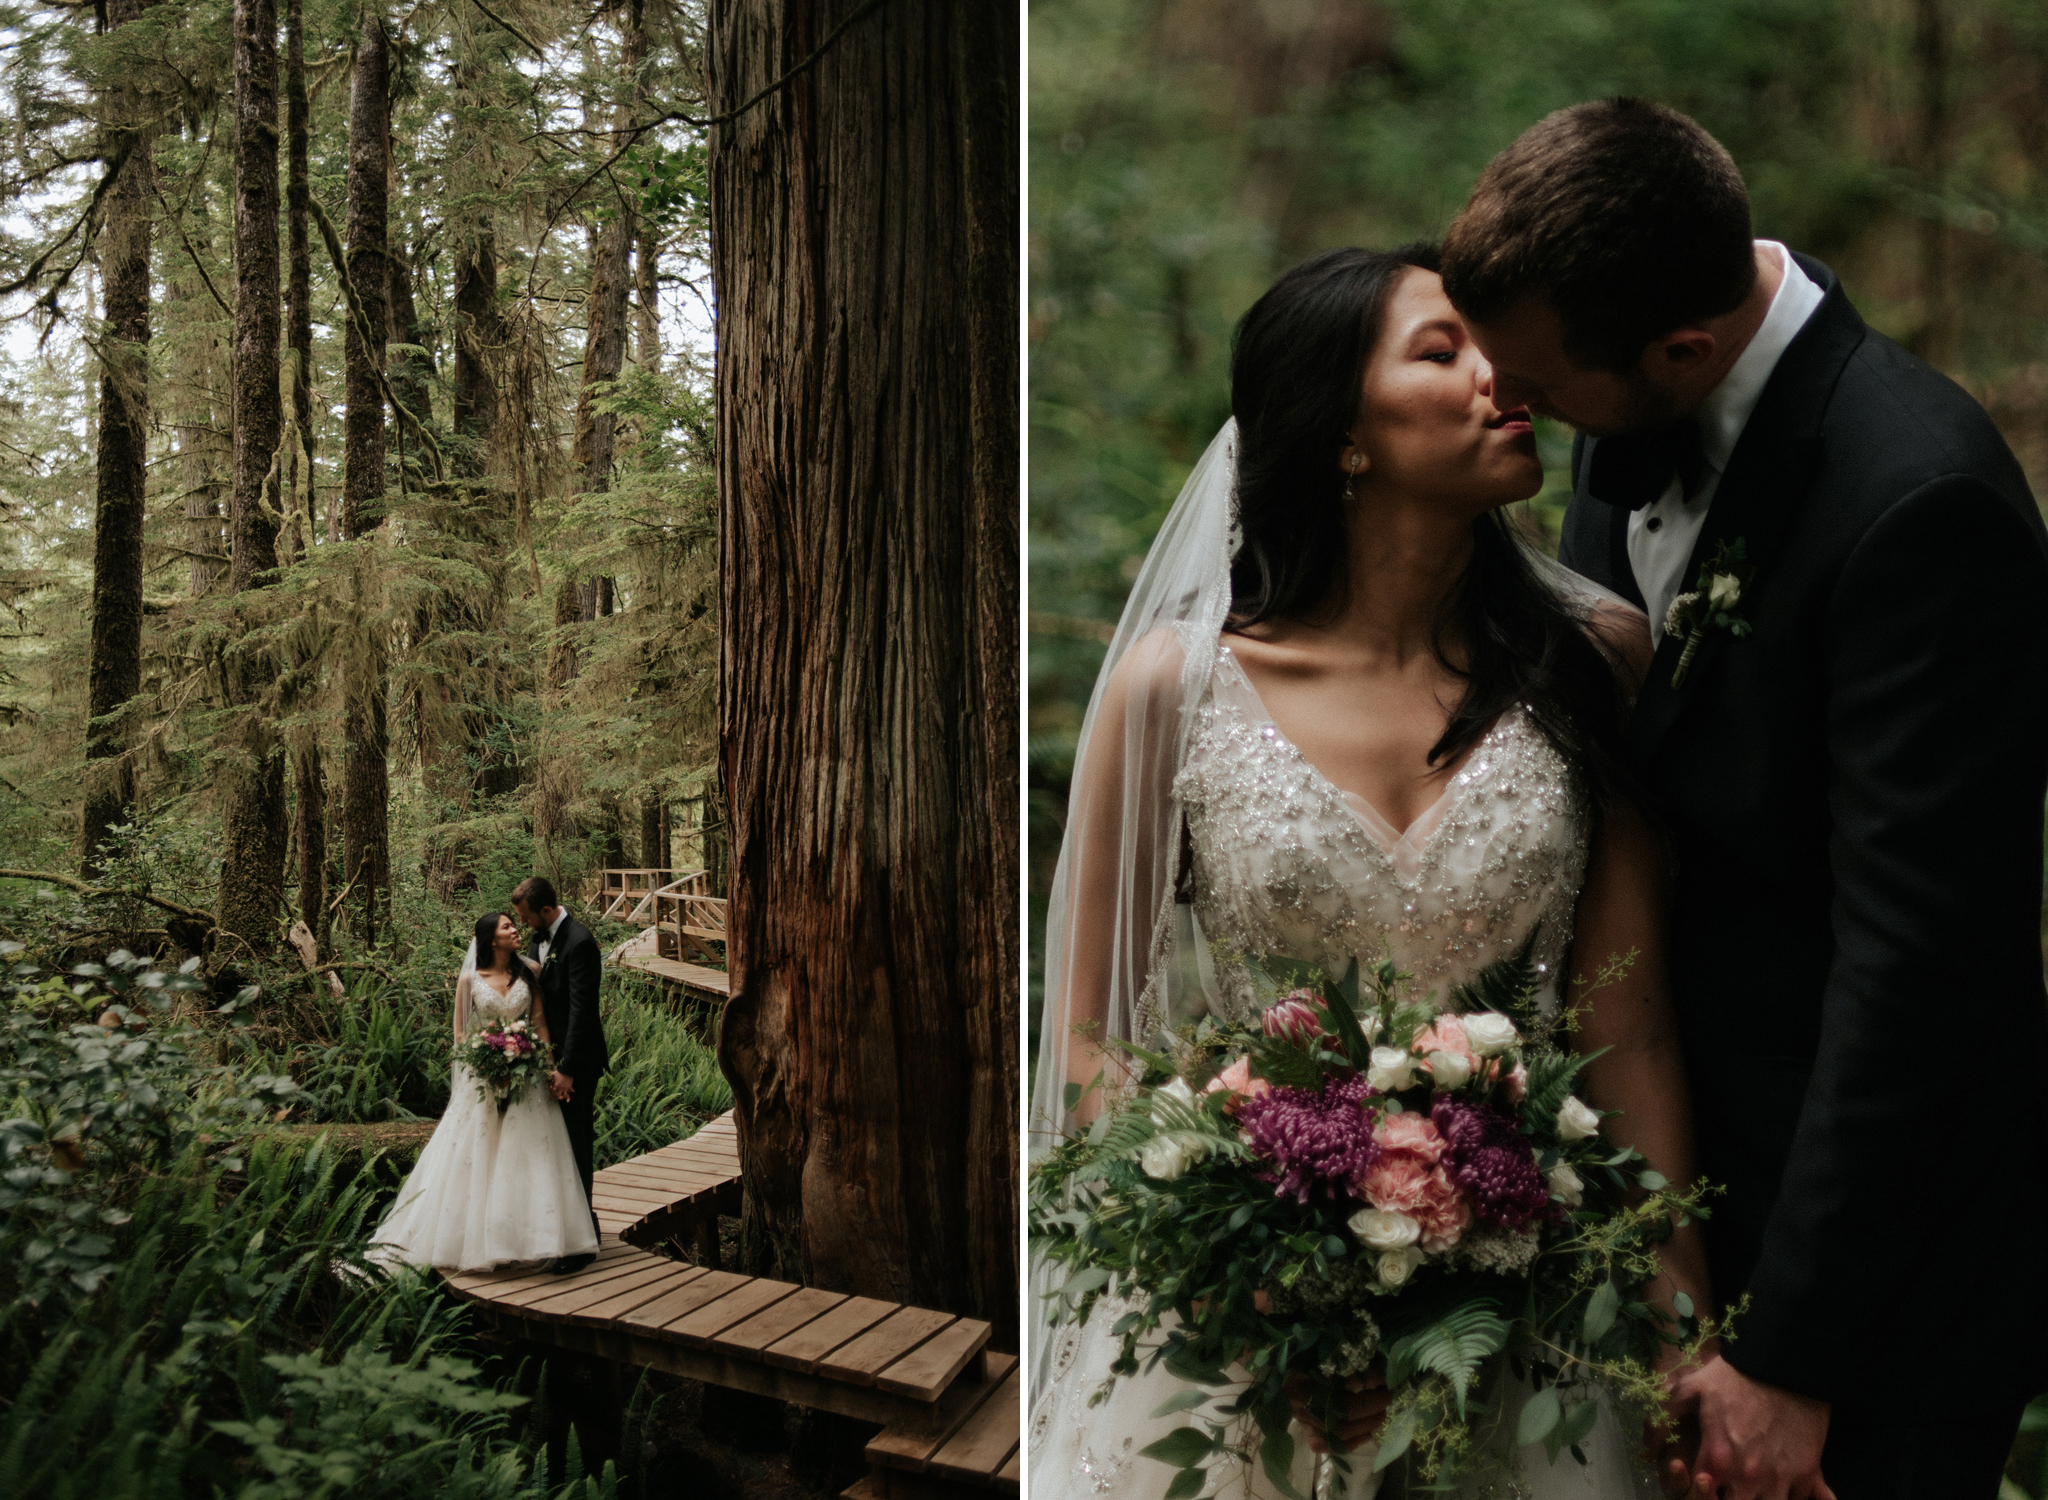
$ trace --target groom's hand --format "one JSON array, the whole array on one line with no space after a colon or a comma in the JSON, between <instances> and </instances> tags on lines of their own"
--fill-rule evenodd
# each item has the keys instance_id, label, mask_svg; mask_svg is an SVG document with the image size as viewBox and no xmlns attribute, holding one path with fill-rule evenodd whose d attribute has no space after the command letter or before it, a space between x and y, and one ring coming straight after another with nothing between
<instances>
[{"instance_id":1,"label":"groom's hand","mask_svg":"<svg viewBox=\"0 0 2048 1500\"><path fill-rule=\"evenodd\" d=\"M1690 1474L1690 1494L1702 1500L1836 1500L1819 1469L1831 1413L1828 1403L1753 1381L1716 1354L1695 1369L1681 1370L1671 1381L1671 1410L1677 1418L1696 1417L1700 1435L1697 1457Z\"/></svg>"},{"instance_id":2,"label":"groom's hand","mask_svg":"<svg viewBox=\"0 0 2048 1500\"><path fill-rule=\"evenodd\" d=\"M558 1102L567 1103L572 1100L574 1085L572 1079L557 1069L552 1072L550 1080L550 1092Z\"/></svg>"},{"instance_id":3,"label":"groom's hand","mask_svg":"<svg viewBox=\"0 0 2048 1500\"><path fill-rule=\"evenodd\" d=\"M1287 1390L1296 1420L1304 1427L1307 1444L1315 1453L1347 1453L1376 1437L1392 1400L1377 1366L1364 1375L1347 1377L1345 1406L1335 1429L1324 1429L1310 1410L1307 1382L1291 1376Z\"/></svg>"}]
</instances>

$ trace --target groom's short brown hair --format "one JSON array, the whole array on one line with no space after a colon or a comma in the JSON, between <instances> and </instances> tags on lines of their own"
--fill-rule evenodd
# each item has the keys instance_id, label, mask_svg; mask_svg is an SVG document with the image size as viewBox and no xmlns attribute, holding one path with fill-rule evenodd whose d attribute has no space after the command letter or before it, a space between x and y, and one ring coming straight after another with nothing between
<instances>
[{"instance_id":1,"label":"groom's short brown hair","mask_svg":"<svg viewBox=\"0 0 2048 1500\"><path fill-rule=\"evenodd\" d=\"M1441 255L1445 292L1463 316L1482 323L1497 320L1531 295L1550 305L1562 323L1565 352L1576 364L1622 372L1633 370L1650 342L1693 321L1732 311L1750 291L1755 275L1748 199L1740 172L1726 149L1692 119L1661 105L1632 97L1582 103L1553 113L1526 131L1487 166L1446 236Z\"/></svg>"},{"instance_id":2,"label":"groom's short brown hair","mask_svg":"<svg viewBox=\"0 0 2048 1500\"><path fill-rule=\"evenodd\" d=\"M512 891L512 901L537 914L545 908L560 905L555 889L546 877L535 875L522 880Z\"/></svg>"}]
</instances>

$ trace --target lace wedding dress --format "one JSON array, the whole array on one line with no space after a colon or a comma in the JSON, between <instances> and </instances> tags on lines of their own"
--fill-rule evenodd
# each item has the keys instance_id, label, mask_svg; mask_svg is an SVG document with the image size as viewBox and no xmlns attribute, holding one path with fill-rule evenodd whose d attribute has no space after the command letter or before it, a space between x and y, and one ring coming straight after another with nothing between
<instances>
[{"instance_id":1,"label":"lace wedding dress","mask_svg":"<svg viewBox=\"0 0 2048 1500\"><path fill-rule=\"evenodd\" d=\"M374 1238L370 1257L387 1264L431 1265L446 1270L475 1270L595 1252L599 1243L559 1105L541 1086L530 1087L500 1115L495 1101L482 1096L475 1075L459 1061L453 1067L449 1105ZM464 1034L491 1020L506 1025L531 1015L532 994L522 977L501 995L488 981L466 972L458 982L456 1002Z\"/></svg>"},{"instance_id":2,"label":"lace wedding dress","mask_svg":"<svg viewBox=\"0 0 2048 1500\"><path fill-rule=\"evenodd\" d=\"M1333 786L1275 726L1232 651L1213 647L1214 671L1195 709L1183 762L1172 787L1188 822L1204 1003L1232 1020L1247 1017L1257 1005L1249 979L1228 953L1284 954L1340 973L1354 955L1373 962L1390 955L1417 996L1468 981L1537 932L1534 954L1553 1004L1587 856L1589 809L1562 759L1519 707L1504 715L1471 751L1436 803L1406 830L1396 830L1364 799ZM1108 1332L1123 1310L1104 1301L1083 1325L1052 1330L1051 1375L1036 1391L1029 1436L1033 1500L1106 1495L1159 1500L1172 1471L1139 1452L1191 1418L1152 1413L1182 1385L1163 1369L1119 1379L1096 1405L1120 1343ZM1582 1447L1591 1461L1583 1468L1567 1454L1551 1466L1538 1446L1507 1458L1513 1476L1491 1492L1536 1500L1615 1500L1649 1494L1619 1423L1605 1414ZM1276 1493L1262 1472L1231 1460L1211 1466L1211 1493L1265 1497ZM1503 1368L1491 1377L1505 1392L1493 1449L1506 1452L1524 1396ZM1390 1497L1396 1486L1371 1479L1371 1453L1359 1453L1348 1495ZM1156 982L1138 1004L1141 1035L1168 1021ZM1316 1482L1313 1454L1300 1442L1292 1479L1305 1496Z\"/></svg>"}]
</instances>

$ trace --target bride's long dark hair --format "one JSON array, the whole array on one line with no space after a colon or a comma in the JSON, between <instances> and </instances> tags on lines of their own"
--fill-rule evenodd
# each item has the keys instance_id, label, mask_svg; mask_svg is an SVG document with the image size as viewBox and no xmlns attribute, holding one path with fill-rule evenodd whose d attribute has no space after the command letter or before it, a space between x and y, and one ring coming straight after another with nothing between
<instances>
[{"instance_id":1,"label":"bride's long dark hair","mask_svg":"<svg viewBox=\"0 0 2048 1500\"><path fill-rule=\"evenodd\" d=\"M511 914L494 910L479 917L474 928L474 937L478 970L494 970L497 962L496 936L499 923ZM507 972L516 976L519 971L517 959L508 961ZM515 931L518 924L514 918Z\"/></svg>"},{"instance_id":2,"label":"bride's long dark hair","mask_svg":"<svg viewBox=\"0 0 2048 1500\"><path fill-rule=\"evenodd\" d=\"M1232 407L1238 428L1235 500L1243 544L1232 566L1232 632L1269 620L1308 617L1343 603L1348 583L1344 483L1338 459L1357 420L1363 377L1388 295L1408 268L1438 269L1436 247L1417 242L1386 253L1352 248L1326 252L1289 270L1247 312L1235 332L1232 362ZM1429 757L1432 764L1454 760L1475 744L1500 715L1517 703L1526 705L1535 724L1602 803L1618 795L1640 801L1622 744L1627 701L1619 660L1536 574L1513 536L1508 515L1496 509L1474 520L1471 561L1435 623L1432 645L1440 664L1465 681L1465 691ZM1447 650L1453 638L1464 650L1463 666Z\"/></svg>"}]
</instances>

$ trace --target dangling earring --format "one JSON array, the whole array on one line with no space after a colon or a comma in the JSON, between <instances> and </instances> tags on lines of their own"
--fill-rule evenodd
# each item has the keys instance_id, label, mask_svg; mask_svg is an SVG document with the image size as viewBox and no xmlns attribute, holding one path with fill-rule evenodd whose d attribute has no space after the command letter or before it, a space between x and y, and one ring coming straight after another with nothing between
<instances>
[{"instance_id":1,"label":"dangling earring","mask_svg":"<svg viewBox=\"0 0 2048 1500\"><path fill-rule=\"evenodd\" d=\"M1356 477L1362 463L1362 455L1354 452L1351 457L1343 490L1343 495L1347 504L1353 503L1355 499L1354 489Z\"/></svg>"}]
</instances>

